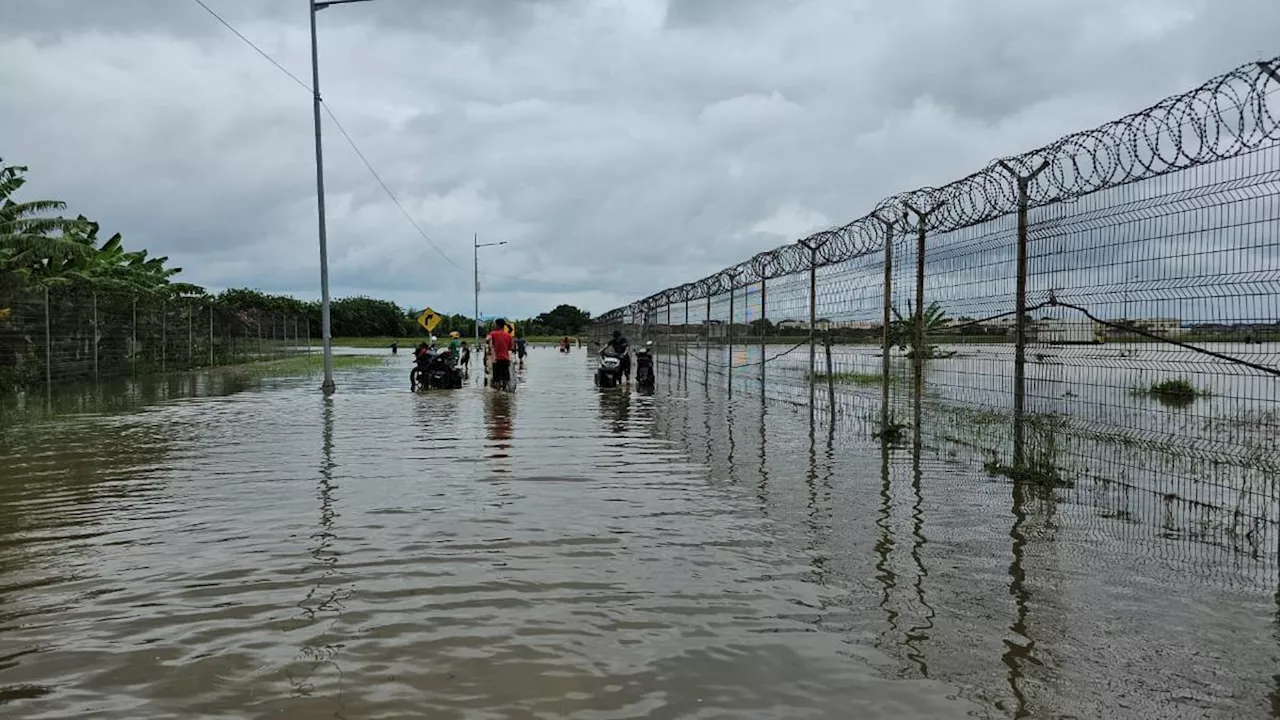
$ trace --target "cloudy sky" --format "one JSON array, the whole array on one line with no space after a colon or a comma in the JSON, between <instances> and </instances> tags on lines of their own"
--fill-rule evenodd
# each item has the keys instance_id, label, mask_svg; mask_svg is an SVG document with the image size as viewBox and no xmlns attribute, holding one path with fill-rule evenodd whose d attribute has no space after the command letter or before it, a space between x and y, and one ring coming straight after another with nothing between
<instances>
[{"instance_id":1,"label":"cloudy sky","mask_svg":"<svg viewBox=\"0 0 1280 720\"><path fill-rule=\"evenodd\" d=\"M481 250L482 312L526 316L566 301L599 312L862 214L894 191L946 183L987 163L1129 112L1240 64L1279 53L1280 2L1271 0L411 0L373 0L320 12L321 82L326 102L438 253L395 205L326 117L325 145L332 288L336 295L363 294L469 314L472 235L509 246ZM190 0L0 0L0 158L31 167L27 196L52 197L184 268L185 279L215 289L243 285L310 298L319 296L310 95ZM209 6L303 81L310 83L306 0L204 0Z\"/></svg>"}]
</instances>

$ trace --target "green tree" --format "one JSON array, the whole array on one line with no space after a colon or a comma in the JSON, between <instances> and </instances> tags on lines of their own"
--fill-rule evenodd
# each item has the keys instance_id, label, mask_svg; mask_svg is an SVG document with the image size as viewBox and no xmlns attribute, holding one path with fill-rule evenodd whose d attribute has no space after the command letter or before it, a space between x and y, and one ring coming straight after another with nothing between
<instances>
[{"instance_id":1,"label":"green tree","mask_svg":"<svg viewBox=\"0 0 1280 720\"><path fill-rule=\"evenodd\" d=\"M65 203L53 200L41 200L18 202L12 198L25 183L24 176L28 169L24 166L4 166L0 158L0 271L13 273L24 279L42 270L47 264L89 254L90 248L71 233L79 229L77 222L52 214L65 209Z\"/></svg>"},{"instance_id":2,"label":"green tree","mask_svg":"<svg viewBox=\"0 0 1280 720\"><path fill-rule=\"evenodd\" d=\"M921 350L916 347L916 318L911 305L908 301L908 314L905 318L894 305L890 307L896 320L891 324L891 341L904 349L910 347L908 355L913 357ZM948 320L940 304L936 301L929 304L921 315L925 338L924 358L940 357L936 347L926 344L929 334L938 332Z\"/></svg>"},{"instance_id":3,"label":"green tree","mask_svg":"<svg viewBox=\"0 0 1280 720\"><path fill-rule=\"evenodd\" d=\"M548 312L540 314L532 320L531 324L541 327L545 332L540 334L575 335L580 333L589 325L591 318L589 313L571 305L565 304L560 304Z\"/></svg>"}]
</instances>

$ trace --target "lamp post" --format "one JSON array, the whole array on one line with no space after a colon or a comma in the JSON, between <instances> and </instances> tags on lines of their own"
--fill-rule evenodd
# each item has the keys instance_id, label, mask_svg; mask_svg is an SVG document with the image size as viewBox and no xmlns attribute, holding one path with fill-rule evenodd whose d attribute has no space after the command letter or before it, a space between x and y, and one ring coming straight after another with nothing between
<instances>
[{"instance_id":1,"label":"lamp post","mask_svg":"<svg viewBox=\"0 0 1280 720\"><path fill-rule=\"evenodd\" d=\"M508 242L502 241L482 244L478 243L478 233L473 236L473 256L474 278L474 326L475 340L478 344L481 335L480 330L480 319L478 299L478 295L480 286L478 276L478 249L484 247L490 247L504 245Z\"/></svg>"},{"instance_id":2,"label":"lamp post","mask_svg":"<svg viewBox=\"0 0 1280 720\"><path fill-rule=\"evenodd\" d=\"M316 12L333 5L370 1L366 0L308 0L310 16L310 28L312 71L313 109L314 123L318 220L318 237L320 260L321 288L321 328L323 352L323 391L330 392L335 388L333 373L331 321L328 269L327 242L320 104L321 100L318 65L318 49L316 27Z\"/></svg>"}]
</instances>

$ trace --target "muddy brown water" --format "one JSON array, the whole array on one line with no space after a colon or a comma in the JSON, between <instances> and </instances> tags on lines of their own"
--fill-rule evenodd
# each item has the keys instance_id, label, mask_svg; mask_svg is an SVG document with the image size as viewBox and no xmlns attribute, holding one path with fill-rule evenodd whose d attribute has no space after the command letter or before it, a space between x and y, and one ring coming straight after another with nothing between
<instances>
[{"instance_id":1,"label":"muddy brown water","mask_svg":"<svg viewBox=\"0 0 1280 720\"><path fill-rule=\"evenodd\" d=\"M1280 622L1274 560L1251 558L1092 514L987 476L967 462L881 446L849 427L813 422L804 409L667 381L657 395L593 390L584 354L533 351L516 395L498 395L477 387L417 396L407 391L407 359L338 374L339 392L325 399L310 378L168 380L130 389L134 402L81 402L87 413L8 425L0 446L0 716L8 718L645 718L1280 717Z\"/></svg>"}]
</instances>

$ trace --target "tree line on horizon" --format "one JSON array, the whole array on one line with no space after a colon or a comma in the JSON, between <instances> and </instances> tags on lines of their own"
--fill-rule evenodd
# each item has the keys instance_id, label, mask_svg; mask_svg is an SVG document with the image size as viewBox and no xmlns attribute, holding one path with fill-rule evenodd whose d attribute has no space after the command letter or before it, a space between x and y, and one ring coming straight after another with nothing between
<instances>
[{"instance_id":1,"label":"tree line on horizon","mask_svg":"<svg viewBox=\"0 0 1280 720\"><path fill-rule=\"evenodd\" d=\"M216 293L178 279L182 269L170 266L168 257L151 257L146 249L128 250L119 232L103 240L100 225L81 215L71 218L63 216L67 204L57 200L16 200L29 168L5 164L0 157L0 324L13 314L6 300L48 293L59 305L50 309L51 314L70 312L63 304L65 296L95 294L126 296L149 302L196 302L230 312L255 311L305 317L317 337L320 330L320 303L246 288L232 288ZM402 307L390 301L356 295L330 301L332 336L337 337L413 337L427 334L416 324L420 309ZM590 323L590 313L563 303L549 311L526 319L512 318L522 335L576 335ZM461 314L446 314L435 333L456 331L464 335L474 334L474 320Z\"/></svg>"}]
</instances>

